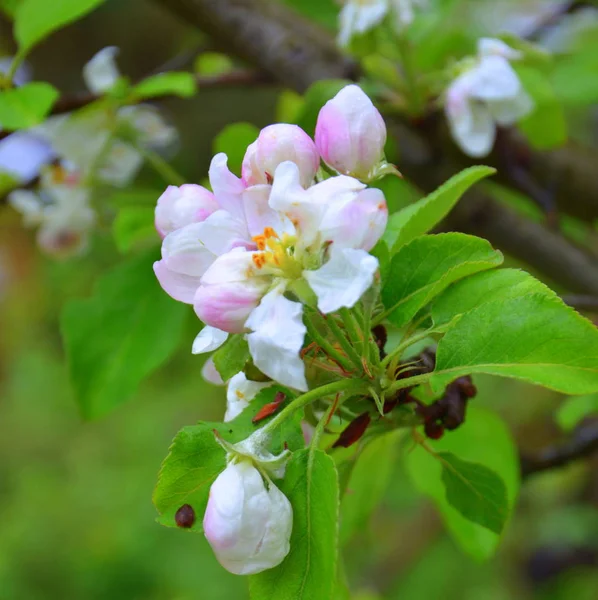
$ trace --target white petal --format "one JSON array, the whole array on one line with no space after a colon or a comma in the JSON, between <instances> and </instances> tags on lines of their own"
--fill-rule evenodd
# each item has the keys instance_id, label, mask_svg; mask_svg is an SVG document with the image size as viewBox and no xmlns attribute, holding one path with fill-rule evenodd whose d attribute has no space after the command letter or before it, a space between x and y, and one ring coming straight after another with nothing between
<instances>
[{"instance_id":1,"label":"white petal","mask_svg":"<svg viewBox=\"0 0 598 600\"><path fill-rule=\"evenodd\" d=\"M204 223L192 223L172 232L165 237L162 244L162 257L169 269L181 274L196 277L201 277L217 257L202 242L200 238L202 232L201 227Z\"/></svg>"},{"instance_id":2,"label":"white petal","mask_svg":"<svg viewBox=\"0 0 598 600\"><path fill-rule=\"evenodd\" d=\"M194 339L192 347L192 353L197 354L209 352L215 350L224 344L228 337L228 333L216 328L209 326L205 326Z\"/></svg>"},{"instance_id":3,"label":"white petal","mask_svg":"<svg viewBox=\"0 0 598 600\"><path fill-rule=\"evenodd\" d=\"M102 49L94 55L91 60L87 62L83 68L83 78L89 90L96 94L101 94L111 90L119 78L120 74L115 59L120 50L117 47L111 46Z\"/></svg>"},{"instance_id":4,"label":"white petal","mask_svg":"<svg viewBox=\"0 0 598 600\"><path fill-rule=\"evenodd\" d=\"M295 229L291 221L282 213L274 209L269 204L271 185L256 185L246 189L243 196L243 200L249 235L253 237L257 235L263 234L266 227L270 227L281 237L285 232L293 236Z\"/></svg>"},{"instance_id":5,"label":"white petal","mask_svg":"<svg viewBox=\"0 0 598 600\"><path fill-rule=\"evenodd\" d=\"M447 115L452 135L455 140L464 152L470 156L475 157L481 157L487 155L493 147L496 131L494 122L487 105L472 100L468 100L464 108L458 115L452 113L447 110Z\"/></svg>"},{"instance_id":6,"label":"white petal","mask_svg":"<svg viewBox=\"0 0 598 600\"><path fill-rule=\"evenodd\" d=\"M388 0L349 0L342 9L339 15L339 45L346 46L354 34L362 34L372 29L382 21L388 10Z\"/></svg>"},{"instance_id":7,"label":"white petal","mask_svg":"<svg viewBox=\"0 0 598 600\"><path fill-rule=\"evenodd\" d=\"M483 100L493 100L509 98L514 96L519 93L521 86L519 79L517 75L507 60L500 56L493 55L482 58L479 64L473 71L476 78L476 82L472 87L471 96Z\"/></svg>"},{"instance_id":8,"label":"white petal","mask_svg":"<svg viewBox=\"0 0 598 600\"><path fill-rule=\"evenodd\" d=\"M490 56L494 55L502 57L509 60L514 60L519 59L523 56L521 52L512 48L501 40L494 38L479 38L477 46L478 55L482 57Z\"/></svg>"},{"instance_id":9,"label":"white petal","mask_svg":"<svg viewBox=\"0 0 598 600\"><path fill-rule=\"evenodd\" d=\"M44 140L28 133L17 132L0 141L0 171L5 171L16 177L20 183L27 183L38 175L41 167L54 159L56 155L51 146Z\"/></svg>"},{"instance_id":10,"label":"white petal","mask_svg":"<svg viewBox=\"0 0 598 600\"><path fill-rule=\"evenodd\" d=\"M214 255L220 255L225 253L236 247L241 247L254 250L255 246L251 241L244 221L233 216L228 212L224 210L218 210L210 215L206 220L199 224L197 229L199 237L206 248L210 250Z\"/></svg>"},{"instance_id":11,"label":"white petal","mask_svg":"<svg viewBox=\"0 0 598 600\"><path fill-rule=\"evenodd\" d=\"M143 158L140 152L130 144L117 140L112 143L100 167L97 172L97 177L102 181L118 187L123 187L129 184L137 174L143 163Z\"/></svg>"},{"instance_id":12,"label":"white petal","mask_svg":"<svg viewBox=\"0 0 598 600\"><path fill-rule=\"evenodd\" d=\"M214 385L224 385L225 382L223 380L216 368L212 357L209 357L205 362L202 368L201 372L204 379L210 383Z\"/></svg>"},{"instance_id":13,"label":"white petal","mask_svg":"<svg viewBox=\"0 0 598 600\"><path fill-rule=\"evenodd\" d=\"M195 277L178 273L168 268L164 260L154 262L153 268L156 276L162 288L168 294L175 300L188 304L192 304L197 290L200 285L200 277Z\"/></svg>"},{"instance_id":14,"label":"white petal","mask_svg":"<svg viewBox=\"0 0 598 600\"><path fill-rule=\"evenodd\" d=\"M209 170L209 178L212 189L218 203L222 208L238 219L243 220L244 216L242 197L245 187L244 183L229 170L227 164L228 159L225 153L219 153L214 156L211 162Z\"/></svg>"},{"instance_id":15,"label":"white petal","mask_svg":"<svg viewBox=\"0 0 598 600\"><path fill-rule=\"evenodd\" d=\"M8 202L12 207L23 215L25 225L33 225L41 223L44 217L43 203L38 195L30 190L18 189L11 192L8 196Z\"/></svg>"},{"instance_id":16,"label":"white petal","mask_svg":"<svg viewBox=\"0 0 598 600\"><path fill-rule=\"evenodd\" d=\"M342 307L352 307L372 284L376 272L378 268L378 260L363 250L335 248L333 244L330 253L330 258L320 269L313 271L304 271L303 275L308 282L318 298L318 309L325 314L336 311Z\"/></svg>"},{"instance_id":17,"label":"white petal","mask_svg":"<svg viewBox=\"0 0 598 600\"><path fill-rule=\"evenodd\" d=\"M231 378L227 390L227 407L223 422L231 421L243 411L261 390L272 385L272 382L257 382L248 380L244 373L240 372Z\"/></svg>"},{"instance_id":18,"label":"white petal","mask_svg":"<svg viewBox=\"0 0 598 600\"><path fill-rule=\"evenodd\" d=\"M256 366L275 381L303 391L307 390L304 365L299 355L304 339L306 328L302 320L303 306L299 303L290 301L283 296L281 288L276 288L265 295L258 307L254 309L245 325L254 332L247 335L250 352Z\"/></svg>"},{"instance_id":19,"label":"white petal","mask_svg":"<svg viewBox=\"0 0 598 600\"><path fill-rule=\"evenodd\" d=\"M531 112L534 107L534 103L530 96L522 89L515 97L509 99L498 101L488 102L488 108L494 119L500 126L508 126L513 124Z\"/></svg>"},{"instance_id":20,"label":"white petal","mask_svg":"<svg viewBox=\"0 0 598 600\"><path fill-rule=\"evenodd\" d=\"M234 282L244 282L249 280L256 276L253 256L259 253L253 252L246 252L240 249L238 249L219 256L205 273L202 278L202 284L207 285L215 285Z\"/></svg>"}]
</instances>

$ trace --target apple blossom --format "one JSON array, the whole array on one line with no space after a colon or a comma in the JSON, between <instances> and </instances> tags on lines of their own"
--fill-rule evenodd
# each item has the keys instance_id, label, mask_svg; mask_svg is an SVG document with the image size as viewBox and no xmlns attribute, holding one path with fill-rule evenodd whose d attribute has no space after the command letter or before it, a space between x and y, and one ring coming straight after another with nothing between
<instances>
[{"instance_id":1,"label":"apple blossom","mask_svg":"<svg viewBox=\"0 0 598 600\"><path fill-rule=\"evenodd\" d=\"M316 145L325 163L339 173L365 180L373 178L376 168L380 167L384 157L384 147L386 140L386 127L381 115L364 92L356 85L350 85L345 87L333 98L326 103L319 113L315 134Z\"/></svg>"},{"instance_id":2,"label":"apple blossom","mask_svg":"<svg viewBox=\"0 0 598 600\"><path fill-rule=\"evenodd\" d=\"M195 184L184 184L179 187L170 185L159 198L155 211L155 225L158 232L162 237L190 223L203 221L211 214L220 208L213 194L203 187Z\"/></svg>"},{"instance_id":3,"label":"apple blossom","mask_svg":"<svg viewBox=\"0 0 598 600\"><path fill-rule=\"evenodd\" d=\"M262 129L256 141L249 146L244 158L242 168L242 179L247 186L271 183L277 166L284 161L293 161L300 169L302 186L307 187L312 183L320 164L320 158L316 146L310 137L298 125L284 124L273 124Z\"/></svg>"},{"instance_id":4,"label":"apple blossom","mask_svg":"<svg viewBox=\"0 0 598 600\"><path fill-rule=\"evenodd\" d=\"M272 385L274 382L259 382L248 380L245 374L241 372L232 377L228 383L227 392L227 405L226 412L224 416L224 422L231 421L243 411L261 390Z\"/></svg>"},{"instance_id":5,"label":"apple blossom","mask_svg":"<svg viewBox=\"0 0 598 600\"><path fill-rule=\"evenodd\" d=\"M83 76L85 83L90 91L96 94L102 94L111 90L114 86L120 77L120 73L116 64L115 59L119 52L117 47L111 46L103 48L99 51L84 65L83 72Z\"/></svg>"},{"instance_id":6,"label":"apple blossom","mask_svg":"<svg viewBox=\"0 0 598 600\"><path fill-rule=\"evenodd\" d=\"M203 522L204 533L222 566L234 574L245 575L257 573L275 567L283 561L290 549L289 541L292 528L292 507L285 495L270 481L265 482L262 476L249 460L232 461L212 484Z\"/></svg>"},{"instance_id":7,"label":"apple blossom","mask_svg":"<svg viewBox=\"0 0 598 600\"><path fill-rule=\"evenodd\" d=\"M479 57L475 64L457 77L447 89L445 105L445 111L453 137L465 153L471 156L480 157L489 153L493 146L496 133L496 125L510 126L533 110L533 102L523 88L517 75L510 65L508 60L520 55L499 40L483 39L478 45Z\"/></svg>"}]
</instances>

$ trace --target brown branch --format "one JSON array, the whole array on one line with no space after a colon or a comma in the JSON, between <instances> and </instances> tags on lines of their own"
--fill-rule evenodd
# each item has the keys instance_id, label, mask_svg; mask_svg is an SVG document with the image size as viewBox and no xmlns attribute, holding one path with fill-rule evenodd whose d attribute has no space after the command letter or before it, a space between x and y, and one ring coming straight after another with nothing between
<instances>
[{"instance_id":1,"label":"brown branch","mask_svg":"<svg viewBox=\"0 0 598 600\"><path fill-rule=\"evenodd\" d=\"M589 456L598 451L598 422L594 422L579 426L571 439L561 445L547 447L535 455L521 455L521 469L522 477L525 478L537 473L565 466L572 462Z\"/></svg>"}]
</instances>

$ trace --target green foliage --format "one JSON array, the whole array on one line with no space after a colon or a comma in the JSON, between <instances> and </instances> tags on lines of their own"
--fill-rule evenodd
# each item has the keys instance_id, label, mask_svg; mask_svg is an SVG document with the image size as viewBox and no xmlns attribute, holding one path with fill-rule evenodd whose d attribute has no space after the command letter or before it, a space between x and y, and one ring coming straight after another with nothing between
<instances>
[{"instance_id":1,"label":"green foliage","mask_svg":"<svg viewBox=\"0 0 598 600\"><path fill-rule=\"evenodd\" d=\"M248 345L243 335L232 335L227 340L213 355L214 364L223 380L226 381L243 369L249 357L249 350Z\"/></svg>"},{"instance_id":2,"label":"green foliage","mask_svg":"<svg viewBox=\"0 0 598 600\"><path fill-rule=\"evenodd\" d=\"M376 508L387 488L398 451L398 445L403 432L395 431L375 438L369 442L357 457L347 487L347 493L342 497L341 509L340 542L344 545L350 540L354 533L363 529L372 512Z\"/></svg>"},{"instance_id":3,"label":"green foliage","mask_svg":"<svg viewBox=\"0 0 598 600\"><path fill-rule=\"evenodd\" d=\"M556 420L560 427L566 431L571 431L582 421L586 418L592 416L598 416L598 393L573 397L565 400L558 410L556 416Z\"/></svg>"},{"instance_id":4,"label":"green foliage","mask_svg":"<svg viewBox=\"0 0 598 600\"><path fill-rule=\"evenodd\" d=\"M292 7L299 12L308 17L333 30L337 27L337 17L339 10L338 4L333 0L278 0Z\"/></svg>"},{"instance_id":5,"label":"green foliage","mask_svg":"<svg viewBox=\"0 0 598 600\"><path fill-rule=\"evenodd\" d=\"M468 461L487 468L503 481L506 487L508 506L508 512L512 511L519 489L519 461L517 449L507 426L496 414L486 410L471 406L468 410L466 424L457 430L449 432L440 440L427 442L434 451L442 453L451 453L463 461ZM406 454L408 473L420 491L433 499L449 531L459 545L476 559L487 559L494 553L500 538L496 533L466 517L447 499L447 492L443 478L443 466L437 459L421 447L417 446Z\"/></svg>"},{"instance_id":6,"label":"green foliage","mask_svg":"<svg viewBox=\"0 0 598 600\"><path fill-rule=\"evenodd\" d=\"M41 41L54 31L80 18L102 4L104 0L58 0L49 2L48 0L21 0L14 12L14 33L19 46L19 55L27 53L35 45Z\"/></svg>"},{"instance_id":7,"label":"green foliage","mask_svg":"<svg viewBox=\"0 0 598 600\"><path fill-rule=\"evenodd\" d=\"M33 82L17 88L0 91L0 124L3 129L10 130L24 129L35 126L42 122L50 111L58 96L58 91L48 83L42 82Z\"/></svg>"},{"instance_id":8,"label":"green foliage","mask_svg":"<svg viewBox=\"0 0 598 600\"><path fill-rule=\"evenodd\" d=\"M501 478L486 466L462 460L450 452L442 452L437 454L443 468L442 473L442 479L445 486L447 502L456 509L467 519L479 524L500 535L507 517L508 505L506 487Z\"/></svg>"},{"instance_id":9,"label":"green foliage","mask_svg":"<svg viewBox=\"0 0 598 600\"><path fill-rule=\"evenodd\" d=\"M153 207L145 206L124 206L118 213L113 223L113 234L116 245L120 252L125 253L129 252L136 244L156 242L158 238L154 224L154 211Z\"/></svg>"},{"instance_id":10,"label":"green foliage","mask_svg":"<svg viewBox=\"0 0 598 600\"><path fill-rule=\"evenodd\" d=\"M523 86L535 103L535 109L519 123L519 127L534 148L541 150L551 149L562 145L567 139L567 127L563 107L557 96L553 87L548 79L541 71L525 66L517 66L517 72Z\"/></svg>"},{"instance_id":11,"label":"green foliage","mask_svg":"<svg viewBox=\"0 0 598 600\"><path fill-rule=\"evenodd\" d=\"M524 271L516 269L499 269L475 274L451 285L434 302L431 309L431 314L436 327L450 322L456 315L464 313L490 301L502 301L530 294L544 294L549 297L556 297L555 293L539 281Z\"/></svg>"},{"instance_id":12,"label":"green foliage","mask_svg":"<svg viewBox=\"0 0 598 600\"><path fill-rule=\"evenodd\" d=\"M241 174L241 168L243 159L247 146L257 139L260 130L253 124L242 122L227 125L215 138L213 142L213 149L214 153L224 152L228 157L228 166L231 171L239 175Z\"/></svg>"},{"instance_id":13,"label":"green foliage","mask_svg":"<svg viewBox=\"0 0 598 600\"><path fill-rule=\"evenodd\" d=\"M184 305L174 302L162 290L153 276L152 263L157 257L154 249L113 268L99 279L90 298L72 300L65 305L61 319L61 327L71 378L82 414L86 418L95 418L105 414L129 398L136 390L140 382L169 358L179 345L187 310Z\"/></svg>"},{"instance_id":14,"label":"green foliage","mask_svg":"<svg viewBox=\"0 0 598 600\"><path fill-rule=\"evenodd\" d=\"M202 52L196 59L194 63L194 69L198 75L209 77L210 76L215 76L222 75L231 71L234 66L233 61L225 54L214 52Z\"/></svg>"},{"instance_id":15,"label":"green foliage","mask_svg":"<svg viewBox=\"0 0 598 600\"><path fill-rule=\"evenodd\" d=\"M571 106L589 106L598 103L598 79L588 74L598 71L598 58L596 46L587 51L564 57L557 62L551 74L551 83L559 99L563 104Z\"/></svg>"},{"instance_id":16,"label":"green foliage","mask_svg":"<svg viewBox=\"0 0 598 600\"><path fill-rule=\"evenodd\" d=\"M385 284L382 291L382 299L390 321L397 326L402 326L410 321L416 313L453 282L477 272L493 268L501 264L503 259L502 254L494 250L486 240L459 233L447 233L417 237L403 247L393 256Z\"/></svg>"},{"instance_id":17,"label":"green foliage","mask_svg":"<svg viewBox=\"0 0 598 600\"><path fill-rule=\"evenodd\" d=\"M192 97L197 91L196 81L193 75L187 72L174 72L160 73L147 78L135 86L132 91L133 95L139 98L150 98L158 96L173 95L183 98Z\"/></svg>"},{"instance_id":18,"label":"green foliage","mask_svg":"<svg viewBox=\"0 0 598 600\"><path fill-rule=\"evenodd\" d=\"M475 166L464 170L452 177L436 190L427 196L403 209L390 217L383 239L393 254L397 252L401 246L405 245L415 238L431 230L442 221L466 191L479 180L496 172L493 168L482 166Z\"/></svg>"},{"instance_id":19,"label":"green foliage","mask_svg":"<svg viewBox=\"0 0 598 600\"><path fill-rule=\"evenodd\" d=\"M472 373L483 373L518 378L565 393L574 394L584 394L598 391L598 331L592 323L582 317L556 297L539 294L533 294L510 299L489 301L462 315L443 337L438 346L435 374L430 382L435 390L440 390L449 382L462 375Z\"/></svg>"},{"instance_id":20,"label":"green foliage","mask_svg":"<svg viewBox=\"0 0 598 600\"><path fill-rule=\"evenodd\" d=\"M318 598L331 598L336 581L338 509L339 497L337 472L332 458L320 450L311 448L294 453L287 466L286 475L280 486L291 502L293 509L293 528L290 541L290 552L279 566L250 577L250 595L253 600L314 600Z\"/></svg>"}]
</instances>

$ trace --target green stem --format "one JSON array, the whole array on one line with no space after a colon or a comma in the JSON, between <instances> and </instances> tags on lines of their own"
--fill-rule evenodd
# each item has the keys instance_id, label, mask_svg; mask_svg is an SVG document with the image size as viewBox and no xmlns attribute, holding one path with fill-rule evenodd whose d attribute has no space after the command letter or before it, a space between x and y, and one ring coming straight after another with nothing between
<instances>
[{"instance_id":1,"label":"green stem","mask_svg":"<svg viewBox=\"0 0 598 600\"><path fill-rule=\"evenodd\" d=\"M350 340L356 345L361 344L364 338L364 334L360 331L360 327L351 311L347 308L342 308L339 312L349 336Z\"/></svg>"},{"instance_id":2,"label":"green stem","mask_svg":"<svg viewBox=\"0 0 598 600\"><path fill-rule=\"evenodd\" d=\"M331 332L339 343L349 358L357 368L359 372L363 372L363 366L361 360L361 358L351 343L347 338L344 333L338 325L332 315L325 319L325 321ZM320 318L324 321L323 317Z\"/></svg>"},{"instance_id":3,"label":"green stem","mask_svg":"<svg viewBox=\"0 0 598 600\"><path fill-rule=\"evenodd\" d=\"M402 342L385 357L381 364L384 369L395 357L400 358L401 354L408 348L412 345L424 339L429 336L431 330L428 330L412 336Z\"/></svg>"},{"instance_id":4,"label":"green stem","mask_svg":"<svg viewBox=\"0 0 598 600\"><path fill-rule=\"evenodd\" d=\"M297 397L262 428L261 433L266 435L270 434L294 413L298 410L309 404L326 396L340 392L356 392L360 390L365 390L365 384L362 380L346 379L324 385L309 391Z\"/></svg>"},{"instance_id":5,"label":"green stem","mask_svg":"<svg viewBox=\"0 0 598 600\"><path fill-rule=\"evenodd\" d=\"M388 395L405 388L415 386L426 382L436 373L432 372L414 376L409 378L397 380L386 389L386 394Z\"/></svg>"},{"instance_id":6,"label":"green stem","mask_svg":"<svg viewBox=\"0 0 598 600\"><path fill-rule=\"evenodd\" d=\"M137 149L147 161L150 165L164 180L167 184L179 186L185 183L186 179L179 173L166 161L156 152L150 149L141 147L137 147Z\"/></svg>"},{"instance_id":7,"label":"green stem","mask_svg":"<svg viewBox=\"0 0 598 600\"><path fill-rule=\"evenodd\" d=\"M308 332L313 341L321 347L329 357L340 365L346 372L352 372L353 366L349 360L326 339L324 335L319 332L317 324L313 322L313 314L305 319Z\"/></svg>"},{"instance_id":8,"label":"green stem","mask_svg":"<svg viewBox=\"0 0 598 600\"><path fill-rule=\"evenodd\" d=\"M323 434L324 430L332 415L333 411L337 408L338 404L334 399L330 404L325 413L316 425L314 433L312 437L311 444L314 448L318 448L320 440Z\"/></svg>"}]
</instances>

